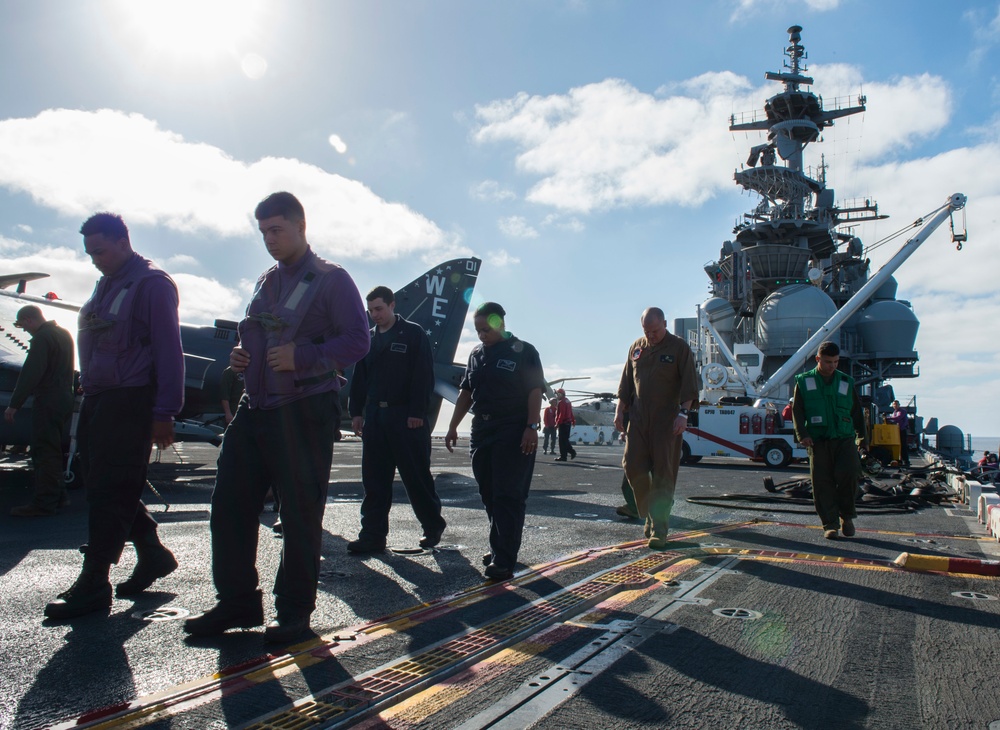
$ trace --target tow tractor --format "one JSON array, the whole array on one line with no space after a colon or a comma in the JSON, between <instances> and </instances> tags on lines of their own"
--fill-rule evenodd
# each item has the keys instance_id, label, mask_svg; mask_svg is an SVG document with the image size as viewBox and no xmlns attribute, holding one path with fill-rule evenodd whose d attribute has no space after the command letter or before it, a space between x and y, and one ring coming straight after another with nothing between
<instances>
[{"instance_id":1,"label":"tow tractor","mask_svg":"<svg viewBox=\"0 0 1000 730\"><path fill-rule=\"evenodd\" d=\"M696 463L704 456L733 457L747 457L755 461L763 461L773 468L783 468L796 459L807 459L807 452L795 443L792 423L783 423L780 413L772 406L734 405L701 406L698 411L691 411L689 424L682 446L682 463Z\"/></svg>"}]
</instances>

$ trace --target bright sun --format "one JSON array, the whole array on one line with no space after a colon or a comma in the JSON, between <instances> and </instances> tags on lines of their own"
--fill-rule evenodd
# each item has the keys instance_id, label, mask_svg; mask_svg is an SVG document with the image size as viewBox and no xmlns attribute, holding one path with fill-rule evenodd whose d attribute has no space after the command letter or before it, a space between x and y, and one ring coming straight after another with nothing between
<instances>
[{"instance_id":1,"label":"bright sun","mask_svg":"<svg viewBox=\"0 0 1000 730\"><path fill-rule=\"evenodd\" d=\"M115 0L115 12L128 37L149 53L170 57L180 63L188 61L199 65L213 58L230 57L244 64L245 56L254 55L253 39L263 37L262 23L265 0Z\"/></svg>"}]
</instances>

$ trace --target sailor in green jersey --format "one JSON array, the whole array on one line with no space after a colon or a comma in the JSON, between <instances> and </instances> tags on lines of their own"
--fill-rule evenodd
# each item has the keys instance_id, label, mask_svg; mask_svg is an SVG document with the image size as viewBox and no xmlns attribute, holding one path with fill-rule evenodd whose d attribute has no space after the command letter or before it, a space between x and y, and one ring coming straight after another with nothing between
<instances>
[{"instance_id":1,"label":"sailor in green jersey","mask_svg":"<svg viewBox=\"0 0 1000 730\"><path fill-rule=\"evenodd\" d=\"M796 376L793 397L793 419L796 438L809 452L814 505L823 525L825 538L835 539L840 529L846 538L855 535L853 521L856 516L855 501L860 471L860 462L855 436L866 450L868 441L863 413L852 378L837 369L839 362L839 345L828 340L819 346L816 357L817 368Z\"/></svg>"}]
</instances>

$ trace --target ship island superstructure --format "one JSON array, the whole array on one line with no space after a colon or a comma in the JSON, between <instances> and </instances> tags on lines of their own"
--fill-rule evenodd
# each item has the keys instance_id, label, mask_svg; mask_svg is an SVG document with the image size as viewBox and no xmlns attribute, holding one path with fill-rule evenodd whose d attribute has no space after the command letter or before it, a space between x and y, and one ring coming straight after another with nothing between
<instances>
[{"instance_id":1,"label":"ship island superstructure","mask_svg":"<svg viewBox=\"0 0 1000 730\"><path fill-rule=\"evenodd\" d=\"M858 223L886 218L871 198L840 205L826 182L826 163L821 157L815 169L805 168L804 153L809 144L823 142L823 132L837 120L864 112L867 101L863 95L826 102L812 91L800 26L791 26L782 71L766 73L766 79L781 83L781 90L766 100L763 111L731 116L729 127L732 132L762 132L767 139L751 148L746 164L734 173L736 183L759 197L759 203L735 224L733 238L723 243L718 259L705 265L711 296L698 307L697 318L675 321L675 331L686 335L696 354L701 381L701 408L684 439L684 460L695 461L703 455L748 456L779 467L806 455L778 414L791 395L793 375L805 369L823 338L837 341L841 349L840 369L853 377L873 419L888 408L895 396L887 380L918 377L916 343L919 322L908 302L896 299L897 284L891 275L939 225L965 206L965 195L956 193L923 221L921 229L874 275L863 242L852 232Z\"/></svg>"},{"instance_id":2,"label":"ship island superstructure","mask_svg":"<svg viewBox=\"0 0 1000 730\"><path fill-rule=\"evenodd\" d=\"M838 310L844 306L869 279L869 263L862 242L848 228L860 222L882 218L876 203L868 199L846 206L837 205L834 190L826 186L826 166L822 162L815 177L804 166L804 150L809 144L822 141L822 132L838 119L865 112L867 99L838 100L828 107L810 88L814 80L805 74L807 54L801 42L801 26L791 26L783 72L768 72L765 78L782 83L782 90L766 101L763 115L732 115L730 131L766 131L767 141L752 148L745 168L735 172L736 183L760 196L760 203L734 227L734 238L724 243L718 260L706 265L712 297L701 306L720 338L758 386L770 377ZM866 306L840 328L841 368L880 402L879 389L887 378L915 378L918 355L914 348L919 323L908 303L896 300L896 282L890 279ZM701 349L705 390L709 400L747 393L715 342ZM791 385L785 381L772 396L787 399Z\"/></svg>"}]
</instances>

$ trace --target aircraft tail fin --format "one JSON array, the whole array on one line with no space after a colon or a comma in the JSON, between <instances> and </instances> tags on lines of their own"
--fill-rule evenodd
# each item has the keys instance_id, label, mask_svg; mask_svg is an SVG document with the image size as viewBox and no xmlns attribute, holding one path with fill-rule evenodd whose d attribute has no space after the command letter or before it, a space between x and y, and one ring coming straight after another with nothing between
<instances>
[{"instance_id":1,"label":"aircraft tail fin","mask_svg":"<svg viewBox=\"0 0 1000 730\"><path fill-rule=\"evenodd\" d=\"M430 339L436 364L452 364L470 304L481 264L481 259L470 257L451 260L438 265L394 293L396 304L395 311L404 318L423 327Z\"/></svg>"}]
</instances>

